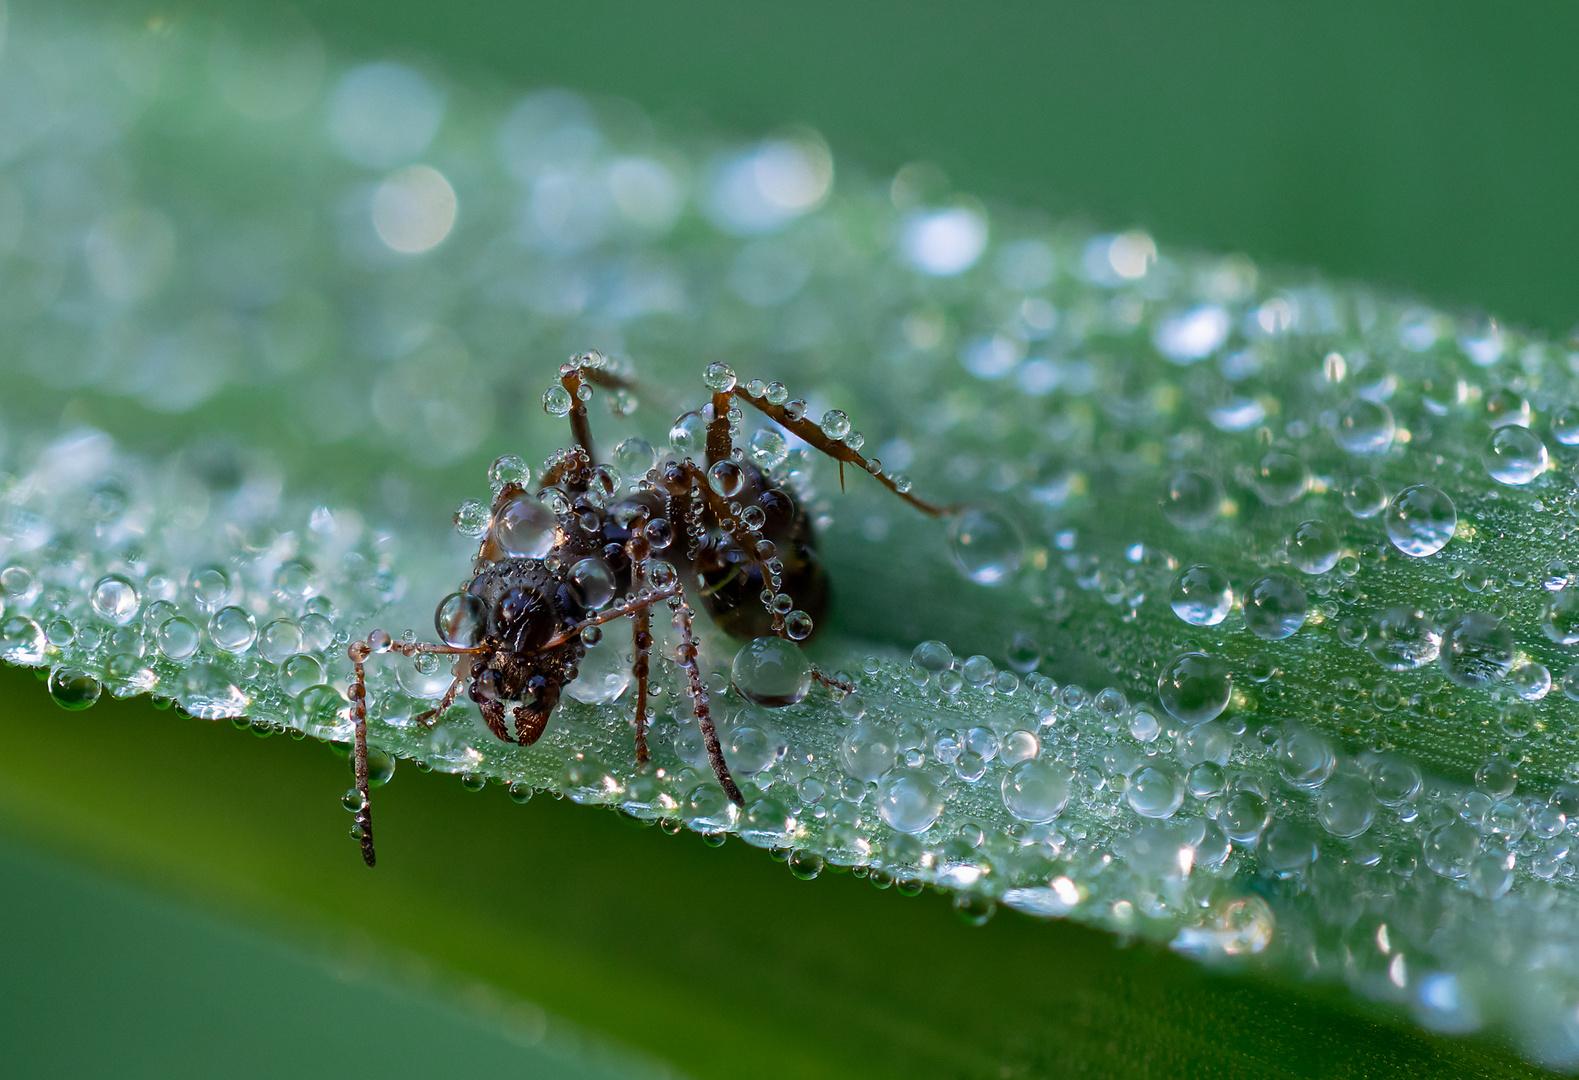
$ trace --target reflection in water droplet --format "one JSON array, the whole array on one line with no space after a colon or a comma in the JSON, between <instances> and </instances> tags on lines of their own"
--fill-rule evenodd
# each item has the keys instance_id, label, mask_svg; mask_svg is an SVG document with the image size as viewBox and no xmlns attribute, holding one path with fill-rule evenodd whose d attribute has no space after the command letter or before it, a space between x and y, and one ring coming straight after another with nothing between
<instances>
[{"instance_id":1,"label":"reflection in water droplet","mask_svg":"<svg viewBox=\"0 0 1579 1080\"><path fill-rule=\"evenodd\" d=\"M1419 609L1407 606L1389 608L1379 616L1366 647L1383 667L1395 671L1404 671L1420 667L1438 658L1441 644L1441 634Z\"/></svg>"},{"instance_id":2,"label":"reflection in water droplet","mask_svg":"<svg viewBox=\"0 0 1579 1080\"><path fill-rule=\"evenodd\" d=\"M1257 580L1246 589L1242 601L1245 626L1253 634L1266 640L1279 640L1294 635L1304 623L1308 608L1308 599L1302 587L1292 579L1282 574L1271 574Z\"/></svg>"},{"instance_id":3,"label":"reflection in water droplet","mask_svg":"<svg viewBox=\"0 0 1579 1080\"><path fill-rule=\"evenodd\" d=\"M1172 609L1179 618L1192 625L1203 626L1216 625L1224 620L1232 606L1233 598L1227 574L1215 567L1204 564L1197 564L1184 569L1174 581L1170 601Z\"/></svg>"},{"instance_id":4,"label":"reflection in water droplet","mask_svg":"<svg viewBox=\"0 0 1579 1080\"><path fill-rule=\"evenodd\" d=\"M929 775L923 771L905 768L892 770L878 788L877 805L879 814L889 826L903 833L915 834L927 830L941 815L944 803L943 793Z\"/></svg>"},{"instance_id":5,"label":"reflection in water droplet","mask_svg":"<svg viewBox=\"0 0 1579 1080\"><path fill-rule=\"evenodd\" d=\"M1392 500L1387 508L1386 529L1390 540L1398 550L1411 557L1426 557L1440 551L1453 536L1457 521L1456 509L1448 495L1431 485L1417 484L1402 489Z\"/></svg>"},{"instance_id":6,"label":"reflection in water droplet","mask_svg":"<svg viewBox=\"0 0 1579 1080\"><path fill-rule=\"evenodd\" d=\"M1163 766L1147 766L1137 771L1133 776L1125 793L1126 801L1136 813L1148 818L1163 819L1172 817L1182 803L1184 795L1184 787L1178 775L1170 768Z\"/></svg>"},{"instance_id":7,"label":"reflection in water droplet","mask_svg":"<svg viewBox=\"0 0 1579 1080\"><path fill-rule=\"evenodd\" d=\"M1389 505L1385 490L1377 480L1371 477L1359 477L1352 481L1343 495L1343 503L1346 510L1356 518L1367 519L1380 513Z\"/></svg>"},{"instance_id":8,"label":"reflection in water droplet","mask_svg":"<svg viewBox=\"0 0 1579 1080\"><path fill-rule=\"evenodd\" d=\"M731 679L736 689L744 696L755 703L772 707L791 705L803 700L810 691L812 678L810 665L804 654L793 642L777 637L761 637L745 645L737 653L731 666Z\"/></svg>"},{"instance_id":9,"label":"reflection in water droplet","mask_svg":"<svg viewBox=\"0 0 1579 1080\"><path fill-rule=\"evenodd\" d=\"M52 698L62 708L72 711L87 709L97 702L101 694L102 688L98 680L89 673L75 668L59 667L50 672L48 688Z\"/></svg>"},{"instance_id":10,"label":"reflection in water droplet","mask_svg":"<svg viewBox=\"0 0 1579 1080\"><path fill-rule=\"evenodd\" d=\"M256 623L252 615L244 609L233 605L218 610L210 619L209 628L210 635L216 645L227 652L240 654L251 648L257 637Z\"/></svg>"},{"instance_id":11,"label":"reflection in water droplet","mask_svg":"<svg viewBox=\"0 0 1579 1080\"><path fill-rule=\"evenodd\" d=\"M969 579L985 585L999 585L1018 571L1024 554L1025 541L1019 527L1011 520L996 511L973 510L956 517L951 524L949 534L950 553L957 568Z\"/></svg>"},{"instance_id":12,"label":"reflection in water droplet","mask_svg":"<svg viewBox=\"0 0 1579 1080\"><path fill-rule=\"evenodd\" d=\"M1258 467L1254 484L1257 493L1264 502L1272 506L1288 505L1296 501L1305 493L1309 480L1309 472L1303 460L1292 454L1280 451L1272 451L1263 457Z\"/></svg>"},{"instance_id":13,"label":"reflection in water droplet","mask_svg":"<svg viewBox=\"0 0 1579 1080\"><path fill-rule=\"evenodd\" d=\"M1214 719L1226 708L1232 692L1232 680L1226 665L1206 653L1190 652L1179 655L1163 668L1158 684L1159 698L1170 715L1187 724L1195 724Z\"/></svg>"},{"instance_id":14,"label":"reflection in water droplet","mask_svg":"<svg viewBox=\"0 0 1579 1080\"><path fill-rule=\"evenodd\" d=\"M1344 450L1356 454L1377 454L1385 452L1391 445L1394 437L1394 421L1390 410L1386 405L1362 399L1356 399L1339 410L1333 432L1334 439Z\"/></svg>"},{"instance_id":15,"label":"reflection in water droplet","mask_svg":"<svg viewBox=\"0 0 1579 1080\"><path fill-rule=\"evenodd\" d=\"M1223 499L1222 488L1215 478L1207 474L1191 470L1182 470L1171 477L1164 499L1164 513L1173 524L1188 531L1196 531L1207 527L1218 517Z\"/></svg>"},{"instance_id":16,"label":"reflection in water droplet","mask_svg":"<svg viewBox=\"0 0 1579 1080\"><path fill-rule=\"evenodd\" d=\"M1035 760L1025 760L1012 767L1003 777L1001 788L1004 807L1018 820L1037 823L1053 820L1062 812L1072 792L1073 770L1062 762Z\"/></svg>"},{"instance_id":17,"label":"reflection in water droplet","mask_svg":"<svg viewBox=\"0 0 1579 1080\"><path fill-rule=\"evenodd\" d=\"M1336 530L1328 523L1318 520L1309 520L1298 525L1291 535L1288 547L1290 562L1305 574L1316 575L1326 573L1337 564L1339 553L1339 540Z\"/></svg>"},{"instance_id":18,"label":"reflection in water droplet","mask_svg":"<svg viewBox=\"0 0 1579 1080\"><path fill-rule=\"evenodd\" d=\"M523 492L503 504L493 518L491 528L491 538L505 556L511 558L541 559L545 557L553 547L557 535L558 519L540 500Z\"/></svg>"},{"instance_id":19,"label":"reflection in water droplet","mask_svg":"<svg viewBox=\"0 0 1579 1080\"><path fill-rule=\"evenodd\" d=\"M200 644L200 630L192 621L180 616L174 616L161 623L155 633L156 644L160 652L169 659L178 662L186 660L196 653Z\"/></svg>"},{"instance_id":20,"label":"reflection in water droplet","mask_svg":"<svg viewBox=\"0 0 1579 1080\"><path fill-rule=\"evenodd\" d=\"M1513 631L1493 614L1481 612L1467 614L1453 621L1444 629L1440 654L1440 665L1447 678L1457 685L1474 688L1488 686L1502 679L1512 666L1515 653L1515 641ZM1509 428L1502 430L1525 430Z\"/></svg>"},{"instance_id":21,"label":"reflection in water droplet","mask_svg":"<svg viewBox=\"0 0 1579 1080\"><path fill-rule=\"evenodd\" d=\"M91 600L94 611L102 618L117 625L127 625L135 619L139 608L140 600L136 587L126 578L112 573L100 579L94 587Z\"/></svg>"},{"instance_id":22,"label":"reflection in water droplet","mask_svg":"<svg viewBox=\"0 0 1579 1080\"><path fill-rule=\"evenodd\" d=\"M1498 428L1492 433L1483 452L1482 459L1489 475L1498 482L1510 485L1522 485L1530 483L1545 471L1549 462L1548 452L1540 437L1525 427L1511 425Z\"/></svg>"}]
</instances>

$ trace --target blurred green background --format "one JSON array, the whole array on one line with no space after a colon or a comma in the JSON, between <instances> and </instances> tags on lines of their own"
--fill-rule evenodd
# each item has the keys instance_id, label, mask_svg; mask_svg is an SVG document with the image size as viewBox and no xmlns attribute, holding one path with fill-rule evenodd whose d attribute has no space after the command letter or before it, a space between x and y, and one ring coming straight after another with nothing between
<instances>
[{"instance_id":1,"label":"blurred green background","mask_svg":"<svg viewBox=\"0 0 1579 1080\"><path fill-rule=\"evenodd\" d=\"M780 1076L1501 1076L1530 1072L1494 1044L1445 1042L1357 1012L1342 995L1213 977L1170 955L1122 947L1084 929L1001 916L981 930L964 926L936 895L907 900L838 875L802 884L760 852L632 828L610 813L539 800L518 810L497 789L470 795L453 779L404 771L380 801L382 826L402 843L374 875L355 862L336 800L345 767L320 747L252 736L122 702L71 717L50 705L30 673L0 672L0 1033L8 1076L431 1075L477 1071L522 1076L640 1075L648 1053L695 1077ZM1571 52L1579 16L1570 6L1159 4L726 3L678 0L658 5L328 0L300 6L340 60L400 56L469 80L508 86L564 85L631 98L669 124L755 133L802 121L824 132L840 157L878 175L919 157L939 163L961 189L1115 227L1143 225L1164 239L1375 282L1563 333L1579 319L1570 273L1578 223L1570 194L1579 156ZM138 29L151 19L213 21L235 10L215 2L78 4L80 16ZM1004 973L1045 972L1028 995ZM580 1027L543 1021L536 1004Z\"/></svg>"}]
</instances>

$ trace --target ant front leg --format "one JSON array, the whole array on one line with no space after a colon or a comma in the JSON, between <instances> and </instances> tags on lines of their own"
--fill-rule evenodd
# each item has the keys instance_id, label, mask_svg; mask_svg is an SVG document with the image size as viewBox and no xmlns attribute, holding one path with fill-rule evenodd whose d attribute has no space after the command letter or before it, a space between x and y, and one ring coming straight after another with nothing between
<instances>
[{"instance_id":1,"label":"ant front leg","mask_svg":"<svg viewBox=\"0 0 1579 1080\"><path fill-rule=\"evenodd\" d=\"M853 464L872 474L885 487L915 508L932 517L946 517L958 512L958 506L941 506L919 499L900 487L893 478L884 473L873 463L840 440L829 437L818 424L803 416L792 415L784 405L774 404L764 396L756 396L737 384L729 392L767 416L780 426L822 453L840 463L841 490L843 486L843 466L847 463ZM715 400L729 395L715 392ZM724 431L727 439L727 419Z\"/></svg>"},{"instance_id":2,"label":"ant front leg","mask_svg":"<svg viewBox=\"0 0 1579 1080\"><path fill-rule=\"evenodd\" d=\"M354 754L355 787L361 800L356 813L356 833L366 865L373 868L376 864L371 817L368 758L365 661L372 652L387 650L390 638L384 631L374 631L364 640L352 643L348 649L348 656L353 665L354 677L350 688L355 721Z\"/></svg>"},{"instance_id":3,"label":"ant front leg","mask_svg":"<svg viewBox=\"0 0 1579 1080\"><path fill-rule=\"evenodd\" d=\"M650 762L650 755L646 740L648 685L650 669L649 656L653 639L650 630L650 606L644 606L631 614L633 637L632 673L636 683L635 722L635 750L638 765ZM642 530L646 516L641 514L634 522L626 547L631 564L631 593L640 594L645 589L650 546Z\"/></svg>"}]
</instances>

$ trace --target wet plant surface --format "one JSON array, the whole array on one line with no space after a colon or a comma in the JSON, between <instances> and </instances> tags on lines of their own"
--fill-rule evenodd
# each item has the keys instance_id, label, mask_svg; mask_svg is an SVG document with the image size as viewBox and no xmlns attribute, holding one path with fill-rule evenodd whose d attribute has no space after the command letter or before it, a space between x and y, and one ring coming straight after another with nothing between
<instances>
[{"instance_id":1,"label":"wet plant surface","mask_svg":"<svg viewBox=\"0 0 1579 1080\"><path fill-rule=\"evenodd\" d=\"M747 390L810 418L902 490L962 509L936 522L753 415L738 421L742 459L792 490L812 514L835 600L815 639L769 667L716 629L701 643L705 685L745 806L731 804L712 776L666 617L654 621L652 765L636 768L626 634L608 631L590 647L547 735L528 749L499 742L467 703L421 725L451 674L418 658L374 657L368 695L376 781L412 768L505 785L519 802L542 792L774 851L802 878L834 866L906 893L937 885L976 923L1003 906L1148 939L1200 960L1331 984L1441 1033L1496 1031L1548 1065L1579 1061L1570 819L1579 814L1575 450L1579 409L1569 343L1317 278L1265 272L1246 259L1170 251L1142 232L1094 235L956 193L925 167L864 178L807 129L740 143L661 131L636 111L559 91L496 98L403 64L331 61L307 35L247 48L225 37L76 35L23 21L5 48L9 100L29 104L3 137L6 336L0 650L10 663L48 670L49 693L68 711L143 693L194 716L344 745L351 733L346 644L376 628L428 636L434 605L465 582L501 476L523 483L562 531L578 527L538 464L570 440L555 380L566 357L597 348L636 381L590 401L615 505L699 437L690 420L726 362ZM763 707L805 657L854 684L850 694L801 684L790 707ZM400 859L399 826L381 832L385 860Z\"/></svg>"}]
</instances>

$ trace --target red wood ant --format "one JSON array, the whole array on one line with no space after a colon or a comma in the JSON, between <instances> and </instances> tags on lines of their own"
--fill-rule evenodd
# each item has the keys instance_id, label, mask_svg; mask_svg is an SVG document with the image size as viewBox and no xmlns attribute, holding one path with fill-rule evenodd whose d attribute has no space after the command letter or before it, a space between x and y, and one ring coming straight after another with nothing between
<instances>
[{"instance_id":1,"label":"red wood ant","mask_svg":"<svg viewBox=\"0 0 1579 1080\"><path fill-rule=\"evenodd\" d=\"M589 352L560 367L559 384L544 397L565 406L575 444L550 458L534 493L507 481L496 494L468 585L439 603L435 620L441 643L397 641L378 629L347 649L355 673L349 691L355 721L356 835L368 866L375 864L368 779L366 661L376 653L452 655L452 683L435 707L413 719L430 725L450 708L463 685L494 735L504 741L530 746L542 735L564 687L575 679L589 629L626 616L633 622L636 759L648 762L650 608L666 601L681 639L677 654L711 765L724 792L737 805L745 801L725 762L699 666L688 587L720 628L746 641L771 634L800 641L811 634L826 608L829 589L807 515L795 496L751 463L735 443L743 402L841 465L856 465L928 516L944 516L953 509L926 503L846 442L847 422L813 423L780 384L740 386L729 366L715 362L705 372L712 399L697 415L705 427L705 467L688 456L670 456L655 465L616 501L620 476L597 463L586 408L594 387L627 392L634 385L598 354ZM814 679L845 692L854 688L813 669Z\"/></svg>"}]
</instances>

